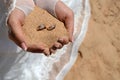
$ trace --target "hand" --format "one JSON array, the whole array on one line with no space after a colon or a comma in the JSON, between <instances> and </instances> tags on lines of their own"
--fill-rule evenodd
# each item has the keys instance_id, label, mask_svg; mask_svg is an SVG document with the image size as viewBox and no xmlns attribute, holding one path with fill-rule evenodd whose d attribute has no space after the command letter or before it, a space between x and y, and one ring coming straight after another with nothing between
<instances>
[{"instance_id":1,"label":"hand","mask_svg":"<svg viewBox=\"0 0 120 80\"><path fill-rule=\"evenodd\" d=\"M23 23L24 25L25 16L24 12L21 10L17 8L15 8L11 13L9 16L8 21L7 20L10 29L11 31L9 34L10 39L12 39L17 45L23 49L23 50L32 52L37 53L45 53L45 55L49 55L50 53L48 48L46 48L46 45L42 43L42 42L37 45L27 45L27 44L24 33L23 33L22 29Z\"/></svg>"},{"instance_id":2,"label":"hand","mask_svg":"<svg viewBox=\"0 0 120 80\"><path fill-rule=\"evenodd\" d=\"M53 45L53 48L51 48L51 52L55 52L55 50L58 50L56 49L61 48L56 46L61 46L62 45L63 46L69 42L69 41L72 42L74 41L73 35L74 27L74 14L72 10L66 6L63 2L59 1L56 3L55 10L55 12L57 17L60 21L64 22L64 24L67 30L69 35L69 40L67 37L63 37L58 40L57 45Z\"/></svg>"}]
</instances>

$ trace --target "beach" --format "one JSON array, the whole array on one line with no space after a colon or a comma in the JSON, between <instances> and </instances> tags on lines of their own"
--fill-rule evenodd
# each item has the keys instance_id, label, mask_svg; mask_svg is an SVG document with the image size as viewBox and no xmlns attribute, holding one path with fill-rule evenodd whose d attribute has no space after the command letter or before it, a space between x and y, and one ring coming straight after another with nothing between
<instances>
[{"instance_id":1,"label":"beach","mask_svg":"<svg viewBox=\"0 0 120 80\"><path fill-rule=\"evenodd\" d=\"M64 79L65 80L120 80L120 0L89 0L90 4L91 13L90 20L88 15L86 21L85 18L86 14L89 14L89 9L87 12L88 6L86 9L87 0L80 0L72 1L68 4L75 4L73 5L69 5L77 15L75 15L76 24L75 28L77 35L82 29L81 33L82 37L80 36L75 36L76 40L77 40L76 44L71 45L67 46L67 45L62 49L60 49L57 53L52 55L51 57L47 57L43 55L39 54L30 54L23 51L19 48L6 37L8 37L8 33L6 31L6 27L1 27L2 26L6 26L2 24L4 21L5 24L5 17L7 16L3 16L5 10L1 11L3 10L1 9L7 6L3 4L0 5L2 6L0 9L1 10L0 17L1 17L0 22L2 25L0 27L1 29L1 39L0 44L2 45L0 49L1 53L0 55L2 55L0 59L1 59L1 67L0 65L1 70L0 73L2 73L0 76L0 80L4 80L2 78L4 77L9 78L13 78L11 77L18 79L19 76L21 78L19 79L30 80L36 79L51 80L62 80L62 79L66 73L67 73L67 74ZM31 23L28 27L31 27L31 24L34 26L33 24L37 24L37 21L40 21L40 18L36 15L40 13L39 12L35 12L32 17L28 19L32 20L34 21L27 21ZM59 33L57 29L54 34L56 38L61 35L63 35L63 29L61 26L61 30L59 27ZM51 34L49 34L50 36L44 39L40 38L41 39L46 42L49 41L50 45L54 43L53 38L51 40ZM89 19L87 32L85 36L85 38L84 36L85 31L86 33L87 24L87 20ZM16 55L15 50L19 50L20 49L20 53ZM77 53L76 55L77 49L78 51L78 56L75 64L74 61L76 59ZM32 18L36 16L39 20L35 20ZM36 40L31 34L31 32L30 31L30 36L32 36L31 38ZM81 45L78 50L79 43L80 41ZM75 65L73 65L71 69L70 68L72 64L73 62L74 64ZM0 2L4 4L4 0L3 1L1 0ZM34 30L31 28L27 31ZM48 32L46 27L44 30ZM42 15L43 19L47 19L43 16ZM66 65L69 61L69 65L66 66ZM5 75L8 70L10 71ZM38 23L37 27L40 25ZM45 33L42 36L44 37ZM66 2L67 4L67 0L65 0ZM81 14L78 13L80 12ZM62 73L60 74L57 73Z\"/></svg>"},{"instance_id":2,"label":"beach","mask_svg":"<svg viewBox=\"0 0 120 80\"><path fill-rule=\"evenodd\" d=\"M66 76L64 80L119 80L120 78L120 26L120 0L90 0L91 10L91 17L89 21L88 30L84 40L79 48L78 54L79 53L78 57L75 63L72 68Z\"/></svg>"}]
</instances>

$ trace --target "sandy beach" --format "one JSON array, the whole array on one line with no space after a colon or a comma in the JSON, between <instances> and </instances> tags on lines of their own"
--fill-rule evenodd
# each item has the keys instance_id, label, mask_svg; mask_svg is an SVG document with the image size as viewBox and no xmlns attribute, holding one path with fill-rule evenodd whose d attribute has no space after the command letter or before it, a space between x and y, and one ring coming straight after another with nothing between
<instances>
[{"instance_id":1,"label":"sandy beach","mask_svg":"<svg viewBox=\"0 0 120 80\"><path fill-rule=\"evenodd\" d=\"M84 40L80 46L78 52L78 57L75 63L71 69L65 77L64 80L120 80L120 0L88 0L90 1L91 9L91 15L88 26L88 29L85 37ZM49 77L53 77L57 75L57 73L59 70L56 66L64 65L62 64L57 65L55 64L56 65L54 69L55 70L57 70L54 72L56 75L51 76ZM57 34L55 32L54 34L58 36L65 31L58 33L56 30ZM48 40L54 42L53 39L47 39L43 41L46 41ZM45 76L46 78L46 74L45 72ZM65 61L64 58L63 61ZM34 15L36 15L35 13ZM33 19L32 17L31 19ZM51 43L50 41L49 43ZM69 57L68 55L67 57ZM53 80L52 78L51 80ZM55 40L56 42L56 39ZM67 60L66 61L67 63Z\"/></svg>"},{"instance_id":2,"label":"sandy beach","mask_svg":"<svg viewBox=\"0 0 120 80\"><path fill-rule=\"evenodd\" d=\"M91 17L89 21L89 24L87 33L85 38L82 44L79 49L79 55L76 62L70 71L66 76L64 80L120 80L120 0L90 0L91 10Z\"/></svg>"}]
</instances>

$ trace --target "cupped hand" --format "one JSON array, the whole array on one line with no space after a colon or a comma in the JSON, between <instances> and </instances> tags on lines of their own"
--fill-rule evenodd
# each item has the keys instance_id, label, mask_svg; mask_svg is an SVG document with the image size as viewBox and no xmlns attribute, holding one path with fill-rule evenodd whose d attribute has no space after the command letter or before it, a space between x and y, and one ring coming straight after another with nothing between
<instances>
[{"instance_id":1,"label":"cupped hand","mask_svg":"<svg viewBox=\"0 0 120 80\"><path fill-rule=\"evenodd\" d=\"M45 55L48 55L54 52L58 49L62 48L64 45L70 43L68 42L73 42L74 38L73 40L74 23L74 15L71 9L66 6L63 2L59 1L56 4L55 8L55 12L57 17L60 21L64 22L64 24L69 34L69 39L68 37L64 37L64 36L58 39L60 40L56 41L50 49L45 47L47 46L46 45L42 43L42 42L37 45L27 45L27 43L23 32L21 27L23 26L24 22L25 16L24 12L16 8L13 10L8 19L8 24L11 31L9 34L9 37L19 46L23 49L27 51L41 53L45 53Z\"/></svg>"},{"instance_id":2,"label":"cupped hand","mask_svg":"<svg viewBox=\"0 0 120 80\"><path fill-rule=\"evenodd\" d=\"M55 43L57 44L54 44L50 51L53 52L54 52L58 49L63 47L64 45L70 43L68 42L73 42L74 40L73 36L74 26L74 14L72 10L65 5L62 1L58 1L56 4L55 8L55 12L58 19L63 22L68 32L69 36L70 37L62 37Z\"/></svg>"},{"instance_id":3,"label":"cupped hand","mask_svg":"<svg viewBox=\"0 0 120 80\"><path fill-rule=\"evenodd\" d=\"M25 15L23 11L17 8L15 8L11 13L9 16L8 21L7 21L10 31L9 30L9 35L10 39L11 39L20 47L24 50L27 51L37 53L44 53L45 55L49 55L50 53L49 48L45 47L47 46L41 42L39 44L35 45L34 44L32 45L28 45L26 41L25 36L22 30L22 26L24 25Z\"/></svg>"}]
</instances>

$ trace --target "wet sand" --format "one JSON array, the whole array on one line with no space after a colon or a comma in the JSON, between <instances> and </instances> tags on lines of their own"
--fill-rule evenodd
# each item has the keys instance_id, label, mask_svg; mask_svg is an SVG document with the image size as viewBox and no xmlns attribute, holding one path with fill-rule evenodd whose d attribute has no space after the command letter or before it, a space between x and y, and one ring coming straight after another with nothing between
<instances>
[{"instance_id":1,"label":"wet sand","mask_svg":"<svg viewBox=\"0 0 120 80\"><path fill-rule=\"evenodd\" d=\"M89 23L88 30L85 38L82 44L79 49L79 55L76 62L70 71L66 76L64 80L120 80L120 0L90 0L91 8L91 17ZM82 55L82 56L80 55L81 53Z\"/></svg>"}]
</instances>

